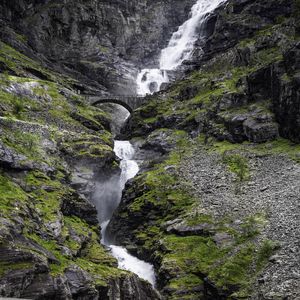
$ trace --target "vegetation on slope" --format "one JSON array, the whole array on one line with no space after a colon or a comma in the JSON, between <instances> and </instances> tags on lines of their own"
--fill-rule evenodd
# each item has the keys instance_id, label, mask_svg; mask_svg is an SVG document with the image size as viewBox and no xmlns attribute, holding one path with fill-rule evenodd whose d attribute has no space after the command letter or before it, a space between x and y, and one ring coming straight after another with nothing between
<instances>
[{"instance_id":1,"label":"vegetation on slope","mask_svg":"<svg viewBox=\"0 0 300 300\"><path fill-rule=\"evenodd\" d=\"M207 172L204 165L206 157L211 161L217 161L219 165L211 165L215 174L221 171L230 190L233 183L233 196L242 198L245 188L252 185L255 160L266 157L288 157L298 163L300 149L298 144L281 137L287 137L297 142L300 136L285 129L290 125L280 118L284 113L286 82L292 82L296 72L292 73L286 62L289 52L299 40L295 19L279 16L272 24L260 29L251 36L238 42L235 46L222 53L217 52L199 68L158 94L154 95L148 104L135 111L124 130L125 136L138 139L146 136L145 149L152 145L169 143L161 132L167 132L169 136L176 136L177 132L182 132L166 151L160 151L165 154L163 162L150 164L149 168L128 185L120 207L115 215L110 230L116 234L116 240L141 257L154 263L158 274L158 285L167 299L247 299L255 292L254 288L260 275L269 263L269 258L278 248L278 243L269 239L266 233L270 222L267 210L247 216L247 207L239 217L235 212L229 213L224 209L224 214L218 211L218 199L214 200L216 207L210 206L209 211L205 202L211 192L208 187L199 197L199 189L195 192L195 185L202 185L198 182L190 180L193 176L204 180L196 173ZM279 96L273 84L283 87ZM197 161L199 155L204 161ZM154 141L153 136L161 138ZM191 178L185 175L190 172ZM276 105L281 105L281 110Z\"/></svg>"}]
</instances>

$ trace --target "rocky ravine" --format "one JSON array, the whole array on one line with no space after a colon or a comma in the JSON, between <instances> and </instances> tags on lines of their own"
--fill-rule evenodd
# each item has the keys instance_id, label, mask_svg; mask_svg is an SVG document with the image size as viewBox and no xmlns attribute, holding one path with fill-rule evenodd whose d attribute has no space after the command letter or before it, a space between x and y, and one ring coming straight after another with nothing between
<instances>
[{"instance_id":1,"label":"rocky ravine","mask_svg":"<svg viewBox=\"0 0 300 300\"><path fill-rule=\"evenodd\" d=\"M50 53L40 52L33 42L36 30L42 31L45 27L35 25L33 15L42 14L44 18L62 4L54 1L34 3L27 1L5 1L0 4L1 9L0 74L0 230L0 296L39 299L157 299L160 298L148 282L140 280L136 275L117 269L117 262L100 243L100 230L95 207L90 201L99 178L105 173L109 175L120 171L113 149L113 142L110 125L112 117L100 109L88 106L84 98L78 94L79 87L86 85L88 90L107 91L100 84L89 81L88 76L81 74L69 65L70 72L62 67L58 61L51 63ZM85 77L85 82L78 81L81 77ZM67 45L69 41L61 37ZM54 19L48 26L54 25ZM47 51L51 48L48 42ZM58 22L57 18L51 15Z\"/></svg>"},{"instance_id":2,"label":"rocky ravine","mask_svg":"<svg viewBox=\"0 0 300 300\"><path fill-rule=\"evenodd\" d=\"M0 183L1 214L0 239L0 296L36 299L155 299L159 297L149 284L142 281L135 275L117 269L117 262L100 243L100 228L98 222L96 209L90 201L97 181L102 172L109 174L118 171L118 163L112 150L113 142L109 127L109 116L99 109L88 107L84 102L68 85L63 77L42 67L1 42L1 58L25 72L24 67L29 63L40 72L44 72L56 79L59 83L33 78L1 74L0 80L1 84L0 94L1 100Z\"/></svg>"},{"instance_id":3,"label":"rocky ravine","mask_svg":"<svg viewBox=\"0 0 300 300\"><path fill-rule=\"evenodd\" d=\"M207 40L198 40L199 51L195 51L192 62L186 65L187 74L164 91L154 95L147 105L135 111L123 131L123 136L133 139L142 151L151 149L160 154L144 165L144 172L128 184L121 203L108 228L116 237L116 241L141 257L154 263L158 274L160 289L167 299L299 299L299 184L299 90L299 1L229 1L209 18L207 25Z\"/></svg>"},{"instance_id":4,"label":"rocky ravine","mask_svg":"<svg viewBox=\"0 0 300 300\"><path fill-rule=\"evenodd\" d=\"M199 40L191 62L185 65L186 76L150 99L148 104L135 111L124 129L123 136L132 139L141 154L156 150L152 160L144 162L142 172L127 184L123 199L108 228L115 235L118 242L143 259L154 262L158 277L158 288L166 299L299 299L299 188L299 85L299 0L272 1L230 0L207 19L205 40ZM175 27L185 20L192 1L77 1L13 1L1 2L0 61L0 193L1 197L0 248L0 296L40 299L160 299L150 285L131 273L119 270L115 260L100 243L100 230L95 209L90 200L99 177L119 171L114 153L109 114L97 108L90 107L78 93L103 94L123 88L131 81L137 64L151 65Z\"/></svg>"}]
</instances>

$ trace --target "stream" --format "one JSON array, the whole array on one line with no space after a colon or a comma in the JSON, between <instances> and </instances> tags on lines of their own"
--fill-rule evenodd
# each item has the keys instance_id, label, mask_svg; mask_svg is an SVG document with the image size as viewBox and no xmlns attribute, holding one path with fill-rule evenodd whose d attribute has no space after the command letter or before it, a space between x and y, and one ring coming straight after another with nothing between
<instances>
[{"instance_id":1,"label":"stream","mask_svg":"<svg viewBox=\"0 0 300 300\"><path fill-rule=\"evenodd\" d=\"M118 261L118 267L122 269L130 271L136 274L140 277L150 282L154 287L155 283L155 276L154 269L152 265L141 260L129 254L125 248L111 244L109 239L106 235L106 228L109 222L111 216L106 220L102 220L101 226L102 230L102 244L106 245L111 249L111 253ZM114 178L111 184L113 184L115 189L119 191L116 199L112 199L115 203L116 208L121 200L122 191L124 188L127 181L132 178L138 173L139 169L137 162L133 160L133 157L135 152L133 147L129 141L115 141L114 151L121 160L120 166L121 170L121 173L117 182L116 182ZM112 210L111 214L114 212Z\"/></svg>"},{"instance_id":2,"label":"stream","mask_svg":"<svg viewBox=\"0 0 300 300\"><path fill-rule=\"evenodd\" d=\"M101 224L102 232L102 238L101 242L109 248L112 254L118 261L119 268L130 271L136 274L140 277L148 281L155 287L155 275L153 266L129 254L125 248L112 244L106 234L106 229L115 209L117 208L121 200L123 190L127 181L135 176L139 172L139 167L137 163L134 159L135 150L129 141L121 141L115 140L114 152L121 160L120 164L121 174L112 176L100 184L96 191L96 199L95 204L98 211L98 217ZM137 90L137 94L143 96L159 91L163 83L169 83L168 72L174 70L180 66L184 60L189 59L192 54L196 40L201 36L201 26L205 23L207 15L218 7L222 3L226 0L198 0L191 9L189 19L180 26L176 32L174 32L167 47L161 51L159 64L159 68L153 69L142 69L137 76L136 80ZM128 116L124 116L124 123Z\"/></svg>"}]
</instances>

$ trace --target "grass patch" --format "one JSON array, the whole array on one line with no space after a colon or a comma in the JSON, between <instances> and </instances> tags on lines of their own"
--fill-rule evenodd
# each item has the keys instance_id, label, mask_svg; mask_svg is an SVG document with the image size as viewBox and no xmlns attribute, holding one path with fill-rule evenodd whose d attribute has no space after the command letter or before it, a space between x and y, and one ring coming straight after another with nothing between
<instances>
[{"instance_id":1,"label":"grass patch","mask_svg":"<svg viewBox=\"0 0 300 300\"><path fill-rule=\"evenodd\" d=\"M169 235L164 238L163 242L168 252L164 257L164 263L169 261L175 267L177 267L184 272L191 274L199 274L208 273L212 267L215 262L223 258L229 249L221 249L217 247L217 246L211 238L197 236L179 237L175 235Z\"/></svg>"},{"instance_id":2,"label":"grass patch","mask_svg":"<svg viewBox=\"0 0 300 300\"><path fill-rule=\"evenodd\" d=\"M249 179L250 175L249 174L249 170L248 163L246 158L238 154L227 154L226 151L223 155L222 160L229 168L229 170L235 174L236 174L237 178L240 182L242 182Z\"/></svg>"},{"instance_id":3,"label":"grass patch","mask_svg":"<svg viewBox=\"0 0 300 300\"><path fill-rule=\"evenodd\" d=\"M0 173L0 205L1 211L0 215L7 217L12 214L18 213L18 212L23 210L23 205L27 202L28 198L27 194L16 184L8 177Z\"/></svg>"},{"instance_id":4,"label":"grass patch","mask_svg":"<svg viewBox=\"0 0 300 300\"><path fill-rule=\"evenodd\" d=\"M32 269L34 266L32 262L18 262L14 263L8 262L0 262L0 275L1 277L10 272L16 271L19 270Z\"/></svg>"}]
</instances>

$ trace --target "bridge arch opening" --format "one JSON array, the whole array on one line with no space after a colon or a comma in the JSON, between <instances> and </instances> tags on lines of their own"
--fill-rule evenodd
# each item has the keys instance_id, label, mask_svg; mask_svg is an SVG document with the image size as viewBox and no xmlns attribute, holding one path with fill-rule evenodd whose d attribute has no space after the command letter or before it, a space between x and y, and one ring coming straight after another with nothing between
<instances>
[{"instance_id":1,"label":"bridge arch opening","mask_svg":"<svg viewBox=\"0 0 300 300\"><path fill-rule=\"evenodd\" d=\"M100 104L115 104L119 105L123 107L131 114L133 111L132 107L125 102L118 99L100 99L92 103L93 106L96 106Z\"/></svg>"}]
</instances>

